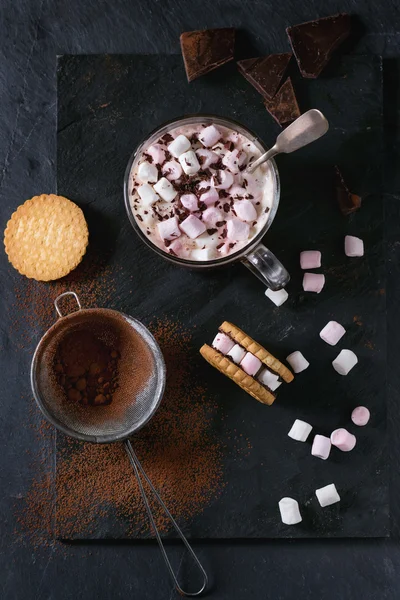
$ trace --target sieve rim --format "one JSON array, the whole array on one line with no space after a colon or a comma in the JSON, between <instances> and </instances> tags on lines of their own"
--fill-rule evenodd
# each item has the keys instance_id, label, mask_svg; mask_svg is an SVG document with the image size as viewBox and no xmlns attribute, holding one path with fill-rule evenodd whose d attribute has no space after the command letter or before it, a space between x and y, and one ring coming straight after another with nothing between
<instances>
[{"instance_id":1,"label":"sieve rim","mask_svg":"<svg viewBox=\"0 0 400 600\"><path fill-rule=\"evenodd\" d=\"M112 309L106 308L82 308L78 310L58 318L48 330L42 336L37 345L32 358L30 370L30 382L35 401L39 409L46 419L49 422L57 429L69 437L87 442L104 444L124 441L144 427L151 419L158 409L162 400L164 394L166 383L166 366L164 357L157 341L153 335L143 323L126 313ZM147 416L139 424L135 423L134 426L119 434L90 435L78 432L71 428L65 425L47 409L41 398L38 387L36 374L38 365L38 356L42 346L45 341L52 333L61 320L70 318L75 314L79 314L91 312L100 312L112 313L121 316L135 323L154 356L159 372L156 394L158 396Z\"/></svg>"}]
</instances>

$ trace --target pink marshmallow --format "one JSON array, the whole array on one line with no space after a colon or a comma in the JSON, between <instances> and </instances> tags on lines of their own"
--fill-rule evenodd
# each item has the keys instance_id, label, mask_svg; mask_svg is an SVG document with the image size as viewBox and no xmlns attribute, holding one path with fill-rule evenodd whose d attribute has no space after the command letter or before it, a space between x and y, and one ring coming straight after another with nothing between
<instances>
[{"instance_id":1,"label":"pink marshmallow","mask_svg":"<svg viewBox=\"0 0 400 600\"><path fill-rule=\"evenodd\" d=\"M162 168L162 172L165 177L170 181L174 181L178 179L182 176L183 171L180 163L175 160L172 160L165 163Z\"/></svg>"},{"instance_id":2,"label":"pink marshmallow","mask_svg":"<svg viewBox=\"0 0 400 600\"><path fill-rule=\"evenodd\" d=\"M191 212L197 211L198 209L198 202L197 198L195 194L185 194L180 197L180 200L182 204L185 208Z\"/></svg>"},{"instance_id":3,"label":"pink marshmallow","mask_svg":"<svg viewBox=\"0 0 400 600\"><path fill-rule=\"evenodd\" d=\"M187 258L189 254L188 250L185 248L179 239L175 239L175 240L171 242L167 249L168 252L182 258Z\"/></svg>"},{"instance_id":4,"label":"pink marshmallow","mask_svg":"<svg viewBox=\"0 0 400 600\"><path fill-rule=\"evenodd\" d=\"M227 335L221 332L219 332L215 338L212 343L212 346L223 354L225 355L234 347L235 343Z\"/></svg>"},{"instance_id":5,"label":"pink marshmallow","mask_svg":"<svg viewBox=\"0 0 400 600\"><path fill-rule=\"evenodd\" d=\"M331 443L335 446L341 450L346 452L350 451L355 447L356 443L356 437L345 429L344 428L340 428L332 432L331 437Z\"/></svg>"},{"instance_id":6,"label":"pink marshmallow","mask_svg":"<svg viewBox=\"0 0 400 600\"><path fill-rule=\"evenodd\" d=\"M367 407L362 406L358 406L352 411L351 418L354 424L358 426L365 426L368 422L370 418L370 412Z\"/></svg>"},{"instance_id":7,"label":"pink marshmallow","mask_svg":"<svg viewBox=\"0 0 400 600\"><path fill-rule=\"evenodd\" d=\"M219 222L223 222L224 218L223 214L217 208L211 207L205 210L202 214L203 214L203 222L204 222L208 225L213 227Z\"/></svg>"},{"instance_id":8,"label":"pink marshmallow","mask_svg":"<svg viewBox=\"0 0 400 600\"><path fill-rule=\"evenodd\" d=\"M323 341L332 346L336 345L341 338L345 335L346 331L343 326L338 323L334 321L330 321L321 331L319 335Z\"/></svg>"},{"instance_id":9,"label":"pink marshmallow","mask_svg":"<svg viewBox=\"0 0 400 600\"><path fill-rule=\"evenodd\" d=\"M201 194L200 198L200 202L204 202L207 206L212 206L219 199L219 195L217 191L214 187L210 187L210 189L202 194Z\"/></svg>"},{"instance_id":10,"label":"pink marshmallow","mask_svg":"<svg viewBox=\"0 0 400 600\"><path fill-rule=\"evenodd\" d=\"M362 239L352 236L345 236L345 254L349 257L360 257L364 255L364 244Z\"/></svg>"},{"instance_id":11,"label":"pink marshmallow","mask_svg":"<svg viewBox=\"0 0 400 600\"><path fill-rule=\"evenodd\" d=\"M234 180L233 174L229 172L230 171L220 170L212 179L214 187L218 189L226 189L230 188L233 184Z\"/></svg>"},{"instance_id":12,"label":"pink marshmallow","mask_svg":"<svg viewBox=\"0 0 400 600\"><path fill-rule=\"evenodd\" d=\"M235 241L243 241L248 239L250 230L250 226L239 219L235 218L227 220L227 235L228 239Z\"/></svg>"},{"instance_id":13,"label":"pink marshmallow","mask_svg":"<svg viewBox=\"0 0 400 600\"><path fill-rule=\"evenodd\" d=\"M213 180L212 178L209 180L203 180L198 183L197 188L199 190L205 189L208 188L213 187Z\"/></svg>"},{"instance_id":14,"label":"pink marshmallow","mask_svg":"<svg viewBox=\"0 0 400 600\"><path fill-rule=\"evenodd\" d=\"M313 269L321 267L321 251L304 251L300 253L300 262L301 268L305 270L309 269Z\"/></svg>"},{"instance_id":15,"label":"pink marshmallow","mask_svg":"<svg viewBox=\"0 0 400 600\"><path fill-rule=\"evenodd\" d=\"M329 456L331 448L331 441L328 437L321 435L317 434L314 438L312 446L311 454L321 459L326 460Z\"/></svg>"},{"instance_id":16,"label":"pink marshmallow","mask_svg":"<svg viewBox=\"0 0 400 600\"><path fill-rule=\"evenodd\" d=\"M257 212L254 206L250 200L241 200L234 203L234 209L238 218L242 220L242 221L251 222L255 221L257 218Z\"/></svg>"},{"instance_id":17,"label":"pink marshmallow","mask_svg":"<svg viewBox=\"0 0 400 600\"><path fill-rule=\"evenodd\" d=\"M311 292L320 293L324 286L325 282L325 276L322 274L309 273L305 273L303 279L303 289L307 292Z\"/></svg>"},{"instance_id":18,"label":"pink marshmallow","mask_svg":"<svg viewBox=\"0 0 400 600\"><path fill-rule=\"evenodd\" d=\"M209 125L208 127L204 128L198 136L198 138L202 144L206 147L210 147L215 145L219 141L221 137L220 131L213 125Z\"/></svg>"},{"instance_id":19,"label":"pink marshmallow","mask_svg":"<svg viewBox=\"0 0 400 600\"><path fill-rule=\"evenodd\" d=\"M243 359L241 360L240 365L245 372L251 376L253 376L258 372L262 365L261 361L255 356L251 352L247 352Z\"/></svg>"},{"instance_id":20,"label":"pink marshmallow","mask_svg":"<svg viewBox=\"0 0 400 600\"><path fill-rule=\"evenodd\" d=\"M232 151L226 153L221 162L233 173L238 173L241 167L245 162L247 157L245 152L242 150L235 149Z\"/></svg>"},{"instance_id":21,"label":"pink marshmallow","mask_svg":"<svg viewBox=\"0 0 400 600\"><path fill-rule=\"evenodd\" d=\"M164 240L173 240L177 238L181 235L181 231L179 229L178 220L176 216L168 219L161 222L157 225L160 237Z\"/></svg>"},{"instance_id":22,"label":"pink marshmallow","mask_svg":"<svg viewBox=\"0 0 400 600\"><path fill-rule=\"evenodd\" d=\"M214 152L210 150L200 148L200 149L196 150L196 154L198 157L199 162L202 170L204 170L208 168L219 160L219 156Z\"/></svg>"},{"instance_id":23,"label":"pink marshmallow","mask_svg":"<svg viewBox=\"0 0 400 600\"><path fill-rule=\"evenodd\" d=\"M145 152L152 157L155 164L162 164L165 160L165 151L160 144L155 144L151 146L145 151Z\"/></svg>"},{"instance_id":24,"label":"pink marshmallow","mask_svg":"<svg viewBox=\"0 0 400 600\"><path fill-rule=\"evenodd\" d=\"M180 228L189 238L194 239L203 233L207 229L204 223L194 215L190 215L180 224Z\"/></svg>"}]
</instances>

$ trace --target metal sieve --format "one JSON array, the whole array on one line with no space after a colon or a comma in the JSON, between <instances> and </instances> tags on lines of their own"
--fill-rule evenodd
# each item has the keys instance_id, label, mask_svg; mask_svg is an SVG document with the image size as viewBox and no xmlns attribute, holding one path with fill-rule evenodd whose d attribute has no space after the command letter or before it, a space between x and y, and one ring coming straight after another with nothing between
<instances>
[{"instance_id":1,"label":"metal sieve","mask_svg":"<svg viewBox=\"0 0 400 600\"><path fill-rule=\"evenodd\" d=\"M165 389L166 369L162 353L155 339L144 325L129 315L109 309L83 309L76 292L68 291L58 296L54 302L59 319L44 335L36 348L31 365L31 385L36 402L46 419L66 435L83 441L97 443L107 443L123 441L137 480L142 498L152 527L167 567L178 592L185 596L197 596L204 592L208 579L205 571L189 543L144 470L135 453L129 438L149 421L159 406ZM118 323L122 325L131 340L143 344L147 354L145 374L137 388L122 401L121 410L105 412L108 407L99 407L93 410L83 407L78 410L76 404L65 401L61 394L55 394L52 359L59 342L65 334L90 326L101 329L116 328ZM148 486L197 565L202 575L202 587L196 592L185 592L180 586L168 557L162 540L156 525L143 483L143 479L147 482ZM67 315L62 314L59 304L60 299L66 296L73 296L79 309Z\"/></svg>"}]
</instances>

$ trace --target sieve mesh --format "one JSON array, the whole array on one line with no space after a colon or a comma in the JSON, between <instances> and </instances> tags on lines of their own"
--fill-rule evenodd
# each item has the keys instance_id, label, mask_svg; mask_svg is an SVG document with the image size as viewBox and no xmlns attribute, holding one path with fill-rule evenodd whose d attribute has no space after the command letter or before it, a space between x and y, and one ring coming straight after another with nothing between
<instances>
[{"instance_id":1,"label":"sieve mesh","mask_svg":"<svg viewBox=\"0 0 400 600\"><path fill-rule=\"evenodd\" d=\"M36 401L44 414L56 427L68 435L87 441L105 443L125 439L138 430L149 420L159 406L165 386L165 363L157 343L145 326L130 316L108 309L83 309L61 318L47 332L39 343L32 361L31 374L31 382ZM57 348L64 337L78 330L89 330L100 338L114 340L118 345L120 351L119 370L119 386L110 405L97 407L85 406L69 401L57 382L54 371L54 358Z\"/></svg>"}]
</instances>

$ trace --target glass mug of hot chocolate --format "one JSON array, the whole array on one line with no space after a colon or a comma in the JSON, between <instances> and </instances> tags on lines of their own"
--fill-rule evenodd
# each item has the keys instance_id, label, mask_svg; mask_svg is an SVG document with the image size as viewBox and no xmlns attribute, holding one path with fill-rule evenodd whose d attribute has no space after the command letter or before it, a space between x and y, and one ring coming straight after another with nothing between
<instances>
[{"instance_id":1,"label":"glass mug of hot chocolate","mask_svg":"<svg viewBox=\"0 0 400 600\"><path fill-rule=\"evenodd\" d=\"M273 222L279 205L280 187L278 171L274 159L262 164L250 175L245 169L267 150L257 136L240 124L232 120L212 115L194 115L174 120L163 125L142 142L132 155L127 166L124 182L125 205L131 224L141 239L162 257L178 265L196 269L216 268L240 261L272 290L279 290L289 282L289 274L275 256L260 242Z\"/></svg>"}]
</instances>

